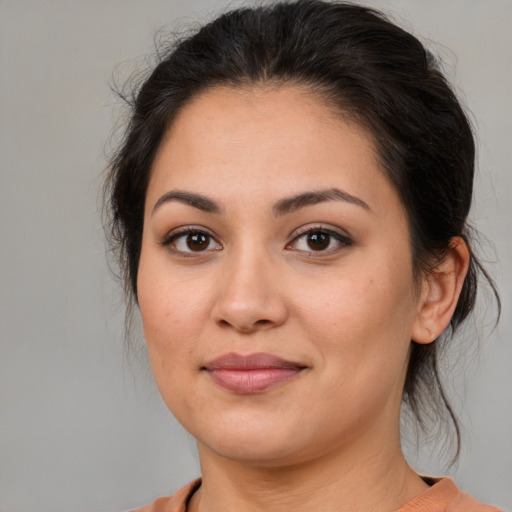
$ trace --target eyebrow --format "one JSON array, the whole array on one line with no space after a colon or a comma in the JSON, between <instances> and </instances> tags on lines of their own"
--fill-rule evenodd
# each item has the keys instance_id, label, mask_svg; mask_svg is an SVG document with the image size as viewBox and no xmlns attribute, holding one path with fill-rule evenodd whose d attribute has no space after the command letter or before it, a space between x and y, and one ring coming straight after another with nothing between
<instances>
[{"instance_id":1,"label":"eyebrow","mask_svg":"<svg viewBox=\"0 0 512 512\"><path fill-rule=\"evenodd\" d=\"M208 197L196 193L181 191L169 191L159 198L153 207L152 214L161 206L166 203L174 201L180 202L209 213L214 213L218 214L222 213L222 209L220 205Z\"/></svg>"},{"instance_id":2,"label":"eyebrow","mask_svg":"<svg viewBox=\"0 0 512 512\"><path fill-rule=\"evenodd\" d=\"M280 200L273 206L274 215L279 216L285 215L305 207L332 200L343 201L359 206L369 211L370 211L370 208L366 202L359 198L344 191L337 188L328 189L304 193Z\"/></svg>"},{"instance_id":3,"label":"eyebrow","mask_svg":"<svg viewBox=\"0 0 512 512\"><path fill-rule=\"evenodd\" d=\"M282 216L293 212L305 207L332 200L343 201L359 206L369 211L370 207L361 199L344 191L337 188L332 188L328 189L302 193L297 195L282 199L275 203L272 209L275 216ZM222 207L215 201L203 195L190 192L173 190L166 193L159 198L153 207L152 214L162 205L169 202L176 201L183 203L208 213L212 213L219 214L223 212Z\"/></svg>"}]
</instances>

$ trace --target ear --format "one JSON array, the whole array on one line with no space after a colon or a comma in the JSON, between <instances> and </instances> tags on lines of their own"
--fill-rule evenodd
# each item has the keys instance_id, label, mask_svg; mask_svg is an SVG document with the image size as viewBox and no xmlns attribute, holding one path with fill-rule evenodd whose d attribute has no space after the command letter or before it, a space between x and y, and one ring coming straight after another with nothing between
<instances>
[{"instance_id":1,"label":"ear","mask_svg":"<svg viewBox=\"0 0 512 512\"><path fill-rule=\"evenodd\" d=\"M470 256L468 248L463 239L455 236L450 242L449 248L443 260L427 275L423 278L420 299L418 303L418 310L411 337L413 341L422 344L428 344L435 340L444 330L448 326L457 305L464 281L468 271Z\"/></svg>"}]
</instances>

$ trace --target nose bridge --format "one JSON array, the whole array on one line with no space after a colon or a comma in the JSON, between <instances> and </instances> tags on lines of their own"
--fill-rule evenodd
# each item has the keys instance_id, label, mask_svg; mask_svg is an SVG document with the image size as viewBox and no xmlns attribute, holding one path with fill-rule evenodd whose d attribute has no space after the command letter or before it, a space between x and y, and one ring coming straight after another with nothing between
<instances>
[{"instance_id":1,"label":"nose bridge","mask_svg":"<svg viewBox=\"0 0 512 512\"><path fill-rule=\"evenodd\" d=\"M287 314L286 305L277 280L278 271L276 267L277 263L269 252L260 246L256 247L248 243L242 244L227 255L220 271L216 301L214 308L214 314L216 322L224 326L230 326L240 331L249 332L283 324Z\"/></svg>"}]
</instances>

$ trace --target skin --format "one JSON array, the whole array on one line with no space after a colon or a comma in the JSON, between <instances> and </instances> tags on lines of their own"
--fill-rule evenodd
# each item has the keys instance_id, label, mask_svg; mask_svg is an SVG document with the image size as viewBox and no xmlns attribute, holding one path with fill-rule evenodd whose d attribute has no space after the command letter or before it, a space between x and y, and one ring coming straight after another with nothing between
<instances>
[{"instance_id":1,"label":"skin","mask_svg":"<svg viewBox=\"0 0 512 512\"><path fill-rule=\"evenodd\" d=\"M243 89L217 88L198 96L181 111L158 150L147 192L142 248L138 277L138 298L152 369L162 397L173 414L197 440L204 483L189 505L191 510L207 511L258 510L393 511L429 487L404 461L399 442L399 413L411 342L428 343L446 327L453 312L467 266L467 249L458 238L437 271L419 283L414 279L407 216L398 196L380 166L370 134L363 127L341 118L305 88L288 86L270 88L256 87ZM202 368L214 358L232 352L243 355L265 352L305 366L298 375L258 394L238 394L218 386ZM349 195L293 207L276 214L276 204L306 192L335 189ZM207 233L205 250L190 251L186 234L176 232L187 227ZM330 231L327 248L313 251L303 230ZM203 203L190 204L189 195L163 199L164 195L178 191L208 197L218 211L205 211Z\"/></svg>"}]
</instances>

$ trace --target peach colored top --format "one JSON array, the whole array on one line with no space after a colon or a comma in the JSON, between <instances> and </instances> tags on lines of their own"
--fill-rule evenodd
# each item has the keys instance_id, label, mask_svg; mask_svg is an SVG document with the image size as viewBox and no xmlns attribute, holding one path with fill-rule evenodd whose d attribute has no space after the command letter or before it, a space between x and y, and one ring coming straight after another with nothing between
<instances>
[{"instance_id":1,"label":"peach colored top","mask_svg":"<svg viewBox=\"0 0 512 512\"><path fill-rule=\"evenodd\" d=\"M461 492L450 478L443 478L439 479L429 479L435 483L428 490L399 509L397 512L504 512L500 509L489 505L480 504L469 495ZM191 497L201 484L201 479L197 479L183 487L171 497L163 497L156 500L150 505L131 511L134 512L186 512L188 503Z\"/></svg>"}]
</instances>

